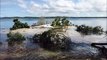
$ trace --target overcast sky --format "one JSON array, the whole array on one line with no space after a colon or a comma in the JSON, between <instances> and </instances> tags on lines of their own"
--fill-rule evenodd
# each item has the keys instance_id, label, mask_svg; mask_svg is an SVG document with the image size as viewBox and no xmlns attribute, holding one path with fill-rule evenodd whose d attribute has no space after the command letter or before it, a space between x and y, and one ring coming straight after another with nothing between
<instances>
[{"instance_id":1,"label":"overcast sky","mask_svg":"<svg viewBox=\"0 0 107 60\"><path fill-rule=\"evenodd\" d=\"M104 17L106 16L107 18L107 0L0 0L0 16L2 17L7 16L5 17L19 16L23 16L21 17L26 16L64 16L79 17Z\"/></svg>"}]
</instances>

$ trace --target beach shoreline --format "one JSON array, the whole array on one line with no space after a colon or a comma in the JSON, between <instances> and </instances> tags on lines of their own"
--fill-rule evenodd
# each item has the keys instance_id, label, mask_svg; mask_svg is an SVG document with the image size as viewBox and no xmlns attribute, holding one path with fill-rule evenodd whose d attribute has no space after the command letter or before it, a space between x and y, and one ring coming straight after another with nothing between
<instances>
[{"instance_id":1,"label":"beach shoreline","mask_svg":"<svg viewBox=\"0 0 107 60\"><path fill-rule=\"evenodd\" d=\"M95 56L94 57L97 56L98 52L96 48L90 46L92 45L89 44L94 43L100 43L98 42L103 43L107 41L105 36L105 39L104 36L106 35L92 35L82 36L79 32L75 31L76 27L74 26L69 26L67 30L65 31L67 32L64 32L65 35L69 37L70 37L71 41L75 43L72 45L77 48L73 48L73 50L71 50L71 52L73 55L73 57L76 57L81 59L79 55L80 54L82 56L86 56L86 57L82 59L87 59L92 57L94 54ZM20 33L27 38L31 38L32 37L36 34L40 34L44 32L45 31L47 31L53 27L46 27L46 24L44 28L42 24L42 28L41 26L35 26L35 28L29 27L31 28L25 28L13 30L9 31L11 30L7 30L0 32L3 33L4 33L6 37L6 34L10 32L15 33L19 32ZM2 55L0 52L0 57L7 58L11 58L9 57L13 58L15 57L12 57L13 55L12 56L10 52L11 57L10 55L10 57L5 55L9 55L4 51L6 53L2 53ZM18 54L17 55L18 55L24 58L24 57L20 55L22 53ZM39 48L33 48L34 50L37 49L41 49ZM29 52L33 53L30 51L29 51ZM11 53L14 54L16 53ZM27 50L29 50L28 48ZM42 52L44 51L40 51ZM43 54L45 53L41 53ZM16 57L18 56L14 56Z\"/></svg>"}]
</instances>

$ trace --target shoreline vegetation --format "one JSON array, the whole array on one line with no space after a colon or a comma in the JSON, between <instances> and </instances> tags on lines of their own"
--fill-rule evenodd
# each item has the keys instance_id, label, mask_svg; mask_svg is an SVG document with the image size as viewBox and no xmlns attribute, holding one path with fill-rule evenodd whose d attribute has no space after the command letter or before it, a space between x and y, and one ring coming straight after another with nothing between
<instances>
[{"instance_id":1,"label":"shoreline vegetation","mask_svg":"<svg viewBox=\"0 0 107 60\"><path fill-rule=\"evenodd\" d=\"M73 60L71 59L77 60L82 59L80 60L85 60L90 59L88 60L101 59L106 59L107 57L102 54L101 56L101 52L97 53L92 52L86 53L88 50L76 50L77 47L75 46L80 46L81 44L85 46L87 46L91 49L93 49L98 50L95 48L90 46L92 45L85 43L74 43L76 42L72 41L72 37L69 37L74 35L72 34L85 35L83 36L94 35L99 35L99 36L103 34L107 34L107 31L103 31L103 30L104 29L99 26L93 27L84 25L80 25L80 26L72 24L72 22L70 22L70 21L65 18L67 17L56 17L54 21L52 23L48 24L46 22L44 18L42 17L41 16L39 21L38 19L38 22L31 26L30 27L27 23L23 23L21 22L17 19L15 19L13 20L14 24L12 28L10 28L10 32L7 35L8 39L7 41L9 46L10 44L10 48L8 49L8 53L11 55L3 58L4 59L21 60L25 59L26 60L31 60L29 59L36 60L67 60ZM38 45L40 47L36 49L24 49L23 46L22 47L24 41L29 41L33 43ZM92 53L91 55L88 53ZM0 45L2 44L1 42ZM88 48L83 48L86 49ZM106 51L105 53L107 53ZM1 56L0 58L1 60Z\"/></svg>"},{"instance_id":2,"label":"shoreline vegetation","mask_svg":"<svg viewBox=\"0 0 107 60\"><path fill-rule=\"evenodd\" d=\"M68 18L68 17L77 17L77 16L44 16L44 19L45 17L53 17L53 18L56 18L56 17L65 17ZM22 16L12 16L13 18L16 18L19 17L19 18L22 17ZM35 17L35 16L23 16L23 17L27 17L30 18L30 17ZM6 18L5 16L4 17L0 17L0 18ZM36 16L36 17L39 17L40 18L41 16ZM100 16L98 18L101 18ZM104 18L103 16L102 18ZM91 18L91 17L88 17ZM106 16L105 17L106 17ZM8 17L7 17L8 18ZM10 17L9 17L10 18ZM96 17L95 17L96 18Z\"/></svg>"},{"instance_id":3,"label":"shoreline vegetation","mask_svg":"<svg viewBox=\"0 0 107 60\"><path fill-rule=\"evenodd\" d=\"M59 16L60 17L73 18L107 18L107 17L71 17L63 16ZM0 17L0 19L9 18L41 18L39 17L19 17L15 16L17 17ZM53 16L55 17L43 17L46 18L56 18L57 16Z\"/></svg>"},{"instance_id":4,"label":"shoreline vegetation","mask_svg":"<svg viewBox=\"0 0 107 60\"><path fill-rule=\"evenodd\" d=\"M24 28L29 28L28 24L27 23L23 23L19 21L17 20L19 19L15 19L13 20L14 24L12 28L9 29L12 30Z\"/></svg>"}]
</instances>

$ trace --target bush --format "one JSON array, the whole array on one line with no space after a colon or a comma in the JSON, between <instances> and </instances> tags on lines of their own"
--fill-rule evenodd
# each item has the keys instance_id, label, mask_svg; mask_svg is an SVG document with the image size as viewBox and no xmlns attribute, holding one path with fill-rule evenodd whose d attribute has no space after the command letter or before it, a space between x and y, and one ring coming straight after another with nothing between
<instances>
[{"instance_id":1,"label":"bush","mask_svg":"<svg viewBox=\"0 0 107 60\"><path fill-rule=\"evenodd\" d=\"M59 33L54 30L51 30L47 31L43 33L39 36L35 35L33 38L35 42L35 40L39 40L38 43L39 41L40 46L46 49L51 50L69 50L70 45L71 41L70 39L63 34L61 33ZM39 37L39 38L38 39L38 37Z\"/></svg>"},{"instance_id":2,"label":"bush","mask_svg":"<svg viewBox=\"0 0 107 60\"><path fill-rule=\"evenodd\" d=\"M81 33L87 35L92 34L92 27L87 26L83 25L79 26L78 25L76 31L77 31Z\"/></svg>"},{"instance_id":3,"label":"bush","mask_svg":"<svg viewBox=\"0 0 107 60\"><path fill-rule=\"evenodd\" d=\"M23 42L25 39L25 37L24 36L17 32L18 33L13 33L9 32L7 35L8 39L7 40L9 45L14 45L15 43L19 44Z\"/></svg>"},{"instance_id":4,"label":"bush","mask_svg":"<svg viewBox=\"0 0 107 60\"><path fill-rule=\"evenodd\" d=\"M63 28L63 27L71 25L70 21L68 20L64 17L65 18L56 17L54 21L52 22L51 26L56 27L58 27Z\"/></svg>"},{"instance_id":5,"label":"bush","mask_svg":"<svg viewBox=\"0 0 107 60\"><path fill-rule=\"evenodd\" d=\"M99 26L93 27L82 25L78 26L75 26L78 28L75 30L83 34L87 35L94 34L98 34L99 35L103 33L103 29Z\"/></svg>"},{"instance_id":6,"label":"bush","mask_svg":"<svg viewBox=\"0 0 107 60\"><path fill-rule=\"evenodd\" d=\"M101 35L103 32L103 28L99 27L101 26L97 26L93 28L93 34L97 34Z\"/></svg>"},{"instance_id":7,"label":"bush","mask_svg":"<svg viewBox=\"0 0 107 60\"><path fill-rule=\"evenodd\" d=\"M104 32L107 34L107 31Z\"/></svg>"},{"instance_id":8,"label":"bush","mask_svg":"<svg viewBox=\"0 0 107 60\"><path fill-rule=\"evenodd\" d=\"M34 44L35 43L39 43L40 38L41 34L35 34L32 39L33 39Z\"/></svg>"},{"instance_id":9,"label":"bush","mask_svg":"<svg viewBox=\"0 0 107 60\"><path fill-rule=\"evenodd\" d=\"M12 30L23 28L29 28L28 24L27 23L23 23L19 21L17 20L19 19L15 19L13 20L14 24L12 28L9 29Z\"/></svg>"}]
</instances>

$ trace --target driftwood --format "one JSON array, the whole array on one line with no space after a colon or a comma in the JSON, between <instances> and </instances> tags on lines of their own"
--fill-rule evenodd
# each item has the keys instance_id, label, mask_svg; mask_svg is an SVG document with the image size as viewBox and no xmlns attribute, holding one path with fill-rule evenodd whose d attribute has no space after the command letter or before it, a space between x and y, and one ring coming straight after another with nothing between
<instances>
[{"instance_id":1,"label":"driftwood","mask_svg":"<svg viewBox=\"0 0 107 60\"><path fill-rule=\"evenodd\" d=\"M90 45L96 48L99 49L100 53L101 51L101 55L103 55L106 59L107 57L107 48L103 45L106 45L107 47L107 43L93 43Z\"/></svg>"},{"instance_id":2,"label":"driftwood","mask_svg":"<svg viewBox=\"0 0 107 60\"><path fill-rule=\"evenodd\" d=\"M93 43L90 45L107 45L107 43Z\"/></svg>"}]
</instances>

